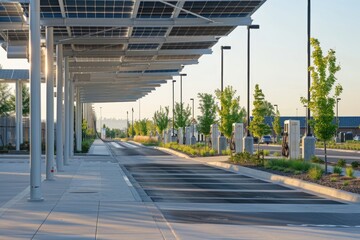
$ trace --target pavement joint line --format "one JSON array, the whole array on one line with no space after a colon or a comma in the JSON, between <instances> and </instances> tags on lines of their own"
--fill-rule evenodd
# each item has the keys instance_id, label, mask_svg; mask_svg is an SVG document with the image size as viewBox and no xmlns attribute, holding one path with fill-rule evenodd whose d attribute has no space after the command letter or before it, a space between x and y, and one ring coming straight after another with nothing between
<instances>
[{"instance_id":1,"label":"pavement joint line","mask_svg":"<svg viewBox=\"0 0 360 240\"><path fill-rule=\"evenodd\" d=\"M95 240L97 239L98 229L99 220L100 210L100 200L98 203L98 207L97 216L95 230Z\"/></svg>"},{"instance_id":2,"label":"pavement joint line","mask_svg":"<svg viewBox=\"0 0 360 240\"><path fill-rule=\"evenodd\" d=\"M29 186L26 188L21 192L14 197L3 205L0 209L0 217L10 208L27 195L30 191L30 186ZM41 182L43 182L46 178L47 177L43 176L41 178Z\"/></svg>"}]
</instances>

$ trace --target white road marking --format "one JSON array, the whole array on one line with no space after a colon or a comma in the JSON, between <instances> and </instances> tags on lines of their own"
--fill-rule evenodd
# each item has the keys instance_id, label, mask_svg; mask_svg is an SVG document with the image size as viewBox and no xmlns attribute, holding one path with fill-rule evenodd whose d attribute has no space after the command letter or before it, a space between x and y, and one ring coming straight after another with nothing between
<instances>
[{"instance_id":1,"label":"white road marking","mask_svg":"<svg viewBox=\"0 0 360 240\"><path fill-rule=\"evenodd\" d=\"M120 145L120 144L115 142L111 142L111 145L116 148L122 148L123 150L124 147Z\"/></svg>"},{"instance_id":2,"label":"white road marking","mask_svg":"<svg viewBox=\"0 0 360 240\"><path fill-rule=\"evenodd\" d=\"M338 225L322 224L287 224L287 226L292 227L319 227L336 228L360 228L360 226L358 225L353 226L343 225Z\"/></svg>"},{"instance_id":3,"label":"white road marking","mask_svg":"<svg viewBox=\"0 0 360 240\"><path fill-rule=\"evenodd\" d=\"M124 142L121 142L121 144L125 146L127 148L140 148L138 146Z\"/></svg>"}]
</instances>

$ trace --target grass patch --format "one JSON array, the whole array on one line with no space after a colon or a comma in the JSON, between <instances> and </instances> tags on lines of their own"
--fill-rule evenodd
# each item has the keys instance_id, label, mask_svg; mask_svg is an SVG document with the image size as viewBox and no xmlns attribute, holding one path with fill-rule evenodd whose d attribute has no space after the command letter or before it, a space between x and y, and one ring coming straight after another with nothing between
<instances>
[{"instance_id":1,"label":"grass patch","mask_svg":"<svg viewBox=\"0 0 360 240\"><path fill-rule=\"evenodd\" d=\"M346 176L352 178L354 178L354 173L355 173L353 168L351 167L347 167L345 173L346 171Z\"/></svg>"},{"instance_id":2,"label":"grass patch","mask_svg":"<svg viewBox=\"0 0 360 240\"><path fill-rule=\"evenodd\" d=\"M297 171L303 173L308 171L312 166L312 164L308 162L306 162L302 160L297 160L279 159L273 159L265 161L265 164L267 167L275 170L274 167L278 170L281 169L280 171L287 169L288 172L290 170L294 172Z\"/></svg>"},{"instance_id":3,"label":"grass patch","mask_svg":"<svg viewBox=\"0 0 360 240\"><path fill-rule=\"evenodd\" d=\"M311 167L308 172L308 176L313 180L317 180L321 179L322 175L324 174L324 170L319 166L318 166L314 165L316 166Z\"/></svg>"},{"instance_id":4,"label":"grass patch","mask_svg":"<svg viewBox=\"0 0 360 240\"><path fill-rule=\"evenodd\" d=\"M159 144L159 142L158 137L142 136L135 136L133 140L136 142L140 143L147 146L158 146Z\"/></svg>"},{"instance_id":5,"label":"grass patch","mask_svg":"<svg viewBox=\"0 0 360 240\"><path fill-rule=\"evenodd\" d=\"M205 157L208 156L212 156L216 155L216 151L213 149L208 148L207 146L203 144L187 145L181 145L177 143L171 142L161 146L164 146L162 147L173 149L187 154L193 156L201 156Z\"/></svg>"}]
</instances>

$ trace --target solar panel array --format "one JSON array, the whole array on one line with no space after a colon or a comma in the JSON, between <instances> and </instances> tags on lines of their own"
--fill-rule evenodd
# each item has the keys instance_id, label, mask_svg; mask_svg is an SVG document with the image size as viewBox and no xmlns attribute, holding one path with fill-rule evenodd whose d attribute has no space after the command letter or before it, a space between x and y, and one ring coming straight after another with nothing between
<instances>
[{"instance_id":1,"label":"solar panel array","mask_svg":"<svg viewBox=\"0 0 360 240\"><path fill-rule=\"evenodd\" d=\"M251 24L251 15L267 0L228 0L222 1L208 0L176 1L154 0L40 0L40 13L42 32L42 38L45 39L45 27L54 26L54 38L56 44L64 44L64 57L69 57L70 63L70 71L77 76L83 74L90 77L83 78L79 77L76 83L81 91L81 98L83 102L111 101L124 101L135 100L144 96L154 88L144 91L145 87L164 80L170 80L179 73L184 65L197 64L202 54L209 54L220 37L227 36L238 26ZM3 47L14 45L28 44L29 34L28 28L29 16L29 1L0 2L0 40L7 42ZM105 87L107 80L113 84L113 93L101 95L101 87ZM132 93L131 97L117 94L118 89L125 90ZM95 86L99 95L95 96L92 90Z\"/></svg>"}]
</instances>

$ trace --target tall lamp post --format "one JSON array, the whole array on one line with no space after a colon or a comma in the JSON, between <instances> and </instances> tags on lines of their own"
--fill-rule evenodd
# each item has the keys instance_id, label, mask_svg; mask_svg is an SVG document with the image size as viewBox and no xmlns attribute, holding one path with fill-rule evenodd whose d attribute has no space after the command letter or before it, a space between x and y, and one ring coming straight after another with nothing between
<instances>
[{"instance_id":1,"label":"tall lamp post","mask_svg":"<svg viewBox=\"0 0 360 240\"><path fill-rule=\"evenodd\" d=\"M192 135L190 143L192 145L196 143L196 139L194 133L195 126L194 111L194 98L190 98L190 99L192 102Z\"/></svg>"},{"instance_id":2,"label":"tall lamp post","mask_svg":"<svg viewBox=\"0 0 360 240\"><path fill-rule=\"evenodd\" d=\"M186 73L181 73L180 76L180 101L181 113L181 117L183 117L183 108L182 93L182 77L188 76L187 75ZM178 139L180 140L178 141L183 141L183 145L185 142L185 136L186 135L182 134L183 135L183 139L182 140ZM180 130L183 131L183 130L184 129Z\"/></svg>"},{"instance_id":3,"label":"tall lamp post","mask_svg":"<svg viewBox=\"0 0 360 240\"><path fill-rule=\"evenodd\" d=\"M133 138L134 134L134 127L133 118L134 110L132 107L132 131L131 135Z\"/></svg>"},{"instance_id":4,"label":"tall lamp post","mask_svg":"<svg viewBox=\"0 0 360 240\"><path fill-rule=\"evenodd\" d=\"M100 107L100 137L102 138L103 137L102 134L102 107Z\"/></svg>"},{"instance_id":5,"label":"tall lamp post","mask_svg":"<svg viewBox=\"0 0 360 240\"><path fill-rule=\"evenodd\" d=\"M126 132L126 136L129 137L129 128L128 115L128 111L126 112L127 114L127 119Z\"/></svg>"},{"instance_id":6,"label":"tall lamp post","mask_svg":"<svg viewBox=\"0 0 360 240\"><path fill-rule=\"evenodd\" d=\"M336 101L336 127L337 125L336 134L336 139L338 139L339 122L338 109L339 102L341 99L342 98L337 98Z\"/></svg>"},{"instance_id":7,"label":"tall lamp post","mask_svg":"<svg viewBox=\"0 0 360 240\"><path fill-rule=\"evenodd\" d=\"M175 113L174 108L174 84L176 81L177 80L172 80L172 137L171 141L174 142L175 140L174 125L174 111Z\"/></svg>"},{"instance_id":8,"label":"tall lamp post","mask_svg":"<svg viewBox=\"0 0 360 240\"><path fill-rule=\"evenodd\" d=\"M247 135L244 139L244 151L248 152L252 154L254 150L253 145L253 137L251 136L249 128L250 124L250 35L251 29L258 29L261 27L258 25L251 25L247 26L247 46L247 95Z\"/></svg>"},{"instance_id":9,"label":"tall lamp post","mask_svg":"<svg viewBox=\"0 0 360 240\"><path fill-rule=\"evenodd\" d=\"M224 73L223 68L224 70L223 63L224 61L223 56L223 51L226 50L230 50L231 48L231 46L221 46L221 93L223 93L224 84L223 83L223 77ZM221 131L221 135L219 136L218 143L218 153L220 153L224 150L225 150L227 146L227 142L225 137Z\"/></svg>"},{"instance_id":10,"label":"tall lamp post","mask_svg":"<svg viewBox=\"0 0 360 240\"><path fill-rule=\"evenodd\" d=\"M314 136L312 136L310 125L311 114L310 109L308 106L307 111L307 119L306 136L303 137L302 142L302 156L305 161L309 161L315 154L315 141L316 141ZM311 86L311 74L309 70L311 63L311 41L310 43L311 37L311 0L308 0L307 13L307 84L307 98L308 102L310 102L311 94L310 90Z\"/></svg>"}]
</instances>

